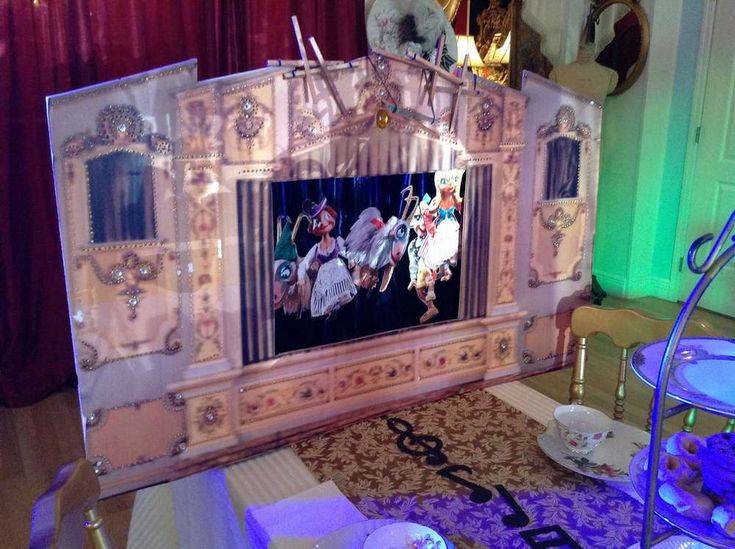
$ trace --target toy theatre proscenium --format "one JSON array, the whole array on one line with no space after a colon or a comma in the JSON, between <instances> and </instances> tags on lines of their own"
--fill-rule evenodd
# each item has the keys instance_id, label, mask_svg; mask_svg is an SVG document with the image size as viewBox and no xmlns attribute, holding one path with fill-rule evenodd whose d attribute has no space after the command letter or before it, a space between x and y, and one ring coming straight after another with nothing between
<instances>
[{"instance_id":1,"label":"toy theatre proscenium","mask_svg":"<svg viewBox=\"0 0 735 549\"><path fill-rule=\"evenodd\" d=\"M105 495L176 477L208 465L230 461L270 444L343 419L368 415L372 409L474 381L532 372L570 360L569 314L590 281L591 229L594 225L600 107L530 74L521 93L460 72L451 74L423 60L377 52L350 62L313 63L307 75L303 65L280 65L203 82L196 81L196 62L190 61L48 99L58 205L87 457L96 464Z\"/></svg>"}]
</instances>

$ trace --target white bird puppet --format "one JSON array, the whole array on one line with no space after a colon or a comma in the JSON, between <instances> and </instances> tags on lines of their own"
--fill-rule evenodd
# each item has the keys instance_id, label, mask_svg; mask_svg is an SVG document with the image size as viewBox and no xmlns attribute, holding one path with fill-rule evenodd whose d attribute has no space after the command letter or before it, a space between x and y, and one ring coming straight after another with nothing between
<instances>
[{"instance_id":1,"label":"white bird puppet","mask_svg":"<svg viewBox=\"0 0 735 549\"><path fill-rule=\"evenodd\" d=\"M414 208L417 198L412 193L412 187L403 188L404 206L400 219L392 215L385 223L378 208L368 207L361 212L345 240L345 256L354 263L353 280L356 286L366 289L373 289L377 285L379 269L384 269L379 292L385 291L392 277L393 271L405 253L410 232L406 216Z\"/></svg>"}]
</instances>

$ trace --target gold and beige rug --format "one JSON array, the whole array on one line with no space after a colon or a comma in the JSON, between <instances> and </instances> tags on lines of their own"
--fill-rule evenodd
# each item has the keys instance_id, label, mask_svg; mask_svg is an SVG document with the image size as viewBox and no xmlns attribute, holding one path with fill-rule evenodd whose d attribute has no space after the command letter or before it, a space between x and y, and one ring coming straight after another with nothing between
<instances>
[{"instance_id":1,"label":"gold and beige rug","mask_svg":"<svg viewBox=\"0 0 735 549\"><path fill-rule=\"evenodd\" d=\"M421 523L445 535L460 548L564 547L625 548L640 539L642 504L604 483L574 474L550 461L538 448L536 438L545 427L484 390L453 397L379 418L360 422L336 432L312 438L291 447L320 481L333 480L344 494L369 518L391 518Z\"/></svg>"}]
</instances>

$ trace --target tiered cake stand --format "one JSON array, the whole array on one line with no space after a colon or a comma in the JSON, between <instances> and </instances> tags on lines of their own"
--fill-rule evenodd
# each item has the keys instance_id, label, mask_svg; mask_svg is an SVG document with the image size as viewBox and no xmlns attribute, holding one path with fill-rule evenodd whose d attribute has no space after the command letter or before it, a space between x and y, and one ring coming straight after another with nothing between
<instances>
[{"instance_id":1,"label":"tiered cake stand","mask_svg":"<svg viewBox=\"0 0 735 549\"><path fill-rule=\"evenodd\" d=\"M645 549L650 548L653 542L653 523L655 514L695 539L716 547L733 547L735 541L718 532L712 524L689 519L680 515L658 496L657 471L660 455L664 419L686 411L692 406L723 416L735 417L735 340L712 338L682 338L687 324L698 302L710 284L735 254L735 244L729 244L728 239L735 226L735 211L733 211L704 262L698 265L695 255L702 245L714 239L712 233L696 239L688 253L688 266L694 272L702 275L682 308L668 339L640 347L631 358L632 369L643 381L655 389L652 413L651 445L637 454L630 464L630 477L634 486L645 502L645 511L641 545ZM668 396L680 401L679 405L665 410L665 400ZM720 253L726 243L730 246ZM647 470L643 469L647 460Z\"/></svg>"}]
</instances>

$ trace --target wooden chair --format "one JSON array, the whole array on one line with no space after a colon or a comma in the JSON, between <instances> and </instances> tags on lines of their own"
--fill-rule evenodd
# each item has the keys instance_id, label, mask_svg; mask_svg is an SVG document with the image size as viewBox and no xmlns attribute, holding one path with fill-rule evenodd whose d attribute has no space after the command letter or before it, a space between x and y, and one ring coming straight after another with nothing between
<instances>
[{"instance_id":1,"label":"wooden chair","mask_svg":"<svg viewBox=\"0 0 735 549\"><path fill-rule=\"evenodd\" d=\"M578 308L573 312L571 320L571 332L577 339L577 354L569 390L569 403L583 404L588 338L597 334L606 334L619 349L618 376L614 400L613 419L622 420L624 416L624 408L626 393L625 389L628 357L631 350L639 345L668 337L674 321L657 319L635 309L611 309L586 305ZM687 327L686 336L718 336L716 331L707 321L692 319ZM691 408L685 417L683 429L690 432L696 420L696 408ZM650 412L647 427L650 432Z\"/></svg>"},{"instance_id":2,"label":"wooden chair","mask_svg":"<svg viewBox=\"0 0 735 549\"><path fill-rule=\"evenodd\" d=\"M72 548L76 549L84 547L85 530L94 549L109 549L113 547L106 533L102 527L102 520L94 509L100 494L100 486L92 465L84 458L61 467L55 476L49 489L36 500L32 514L30 549L44 549L48 548L61 549Z\"/></svg>"}]
</instances>

